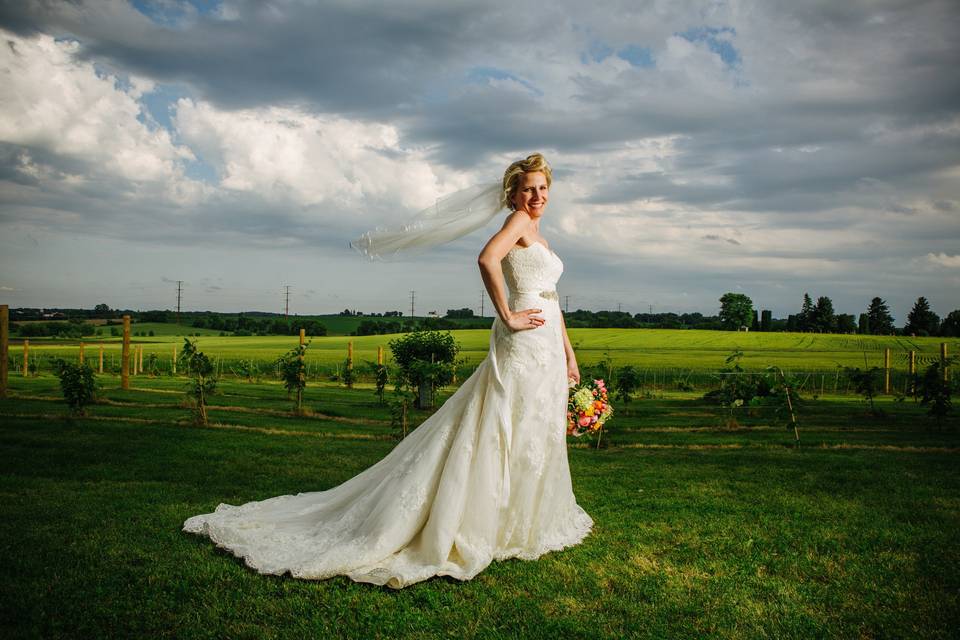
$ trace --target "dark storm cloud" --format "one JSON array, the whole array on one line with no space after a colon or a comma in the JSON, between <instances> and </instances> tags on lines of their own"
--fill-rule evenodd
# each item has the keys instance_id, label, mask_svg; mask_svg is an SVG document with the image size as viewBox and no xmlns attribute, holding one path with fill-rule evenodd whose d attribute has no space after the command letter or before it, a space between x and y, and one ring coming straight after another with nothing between
<instances>
[{"instance_id":1,"label":"dark storm cloud","mask_svg":"<svg viewBox=\"0 0 960 640\"><path fill-rule=\"evenodd\" d=\"M197 15L173 28L158 24L128 6L113 4L104 12L104 3L33 2L7 2L0 6L0 25L23 35L41 31L80 39L82 57L112 64L122 70L145 75L159 81L183 83L223 108L236 108L285 103L307 104L320 111L372 114L391 112L419 99L428 87L444 78L450 65L484 46L495 46L497 14L479 6L450 4L401 6L390 4L372 7L356 2L285 5L282 12L271 3L247 2L232 4L237 13L226 20L213 15Z\"/></svg>"}]
</instances>

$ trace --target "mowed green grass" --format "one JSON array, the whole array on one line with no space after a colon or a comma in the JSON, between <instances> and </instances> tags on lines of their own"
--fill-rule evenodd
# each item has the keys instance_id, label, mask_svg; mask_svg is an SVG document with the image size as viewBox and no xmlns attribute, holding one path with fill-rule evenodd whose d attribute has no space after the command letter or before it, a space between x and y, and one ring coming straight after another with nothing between
<instances>
[{"instance_id":1,"label":"mowed green grass","mask_svg":"<svg viewBox=\"0 0 960 640\"><path fill-rule=\"evenodd\" d=\"M960 351L960 340L955 339L792 333L745 333L698 330L613 329L570 329L569 334L581 364L590 365L607 358L616 366L629 364L645 368L680 369L694 371L715 371L724 368L724 359L736 349L745 352L740 366L757 371L773 365L792 371L833 371L839 366L883 366L883 349L891 348L894 369L906 370L909 350L917 351L920 365L939 356L940 342L947 341L949 355ZM267 364L298 344L298 337L224 337L212 335L196 338L200 350L227 363L251 359ZM386 358L390 357L389 341L398 335L313 337L306 359L309 365L331 367L343 363L347 356L348 341L353 343L355 363L375 362L378 347L382 347ZM461 348L461 356L467 365L476 365L485 357L489 346L489 330L459 330L452 333ZM158 335L154 337L135 337L132 342L143 347L145 355L157 354L166 368L184 339L173 335ZM43 340L31 340L31 352L36 358L77 357L78 344L62 345ZM118 338L103 339L107 365L118 360L121 346ZM90 362L96 362L99 339L87 343L86 354ZM10 351L15 362L20 354L18 344L13 344Z\"/></svg>"},{"instance_id":2,"label":"mowed green grass","mask_svg":"<svg viewBox=\"0 0 960 640\"><path fill-rule=\"evenodd\" d=\"M101 399L86 418L69 420L54 377L11 378L11 397L0 401L0 492L5 510L0 522L0 633L9 638L176 637L280 638L285 637L546 638L857 637L950 638L960 626L960 448L956 420L936 429L916 404L880 399L886 418L869 418L862 403L848 397L805 398L799 406L801 447L793 448L793 433L761 413L737 412L738 428L728 428L725 413L686 392L620 404L601 450L571 438L569 458L577 500L595 520L595 530L581 545L533 560L496 562L469 583L437 578L398 591L354 583L343 576L320 582L258 575L202 537L181 533L182 520L217 506L334 487L387 455L395 444L387 413L369 389L310 384L305 397L310 416L293 416L282 386L226 381L213 400L210 428L190 426L181 378L136 378L130 390L120 390L117 377L102 377Z\"/></svg>"}]
</instances>

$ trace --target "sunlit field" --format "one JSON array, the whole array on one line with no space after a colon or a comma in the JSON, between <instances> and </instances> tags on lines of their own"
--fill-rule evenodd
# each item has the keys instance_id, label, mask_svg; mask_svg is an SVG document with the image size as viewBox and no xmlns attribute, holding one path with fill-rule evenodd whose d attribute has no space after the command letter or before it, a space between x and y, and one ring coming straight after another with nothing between
<instances>
[{"instance_id":1,"label":"sunlit field","mask_svg":"<svg viewBox=\"0 0 960 640\"><path fill-rule=\"evenodd\" d=\"M747 333L701 330L611 329L571 329L569 333L582 365L590 365L608 359L613 366L632 365L642 368L698 372L721 370L726 357L736 349L745 353L740 365L749 370L760 370L772 365L794 372L836 373L838 366L883 366L883 349L891 349L893 368L906 371L909 350L916 351L920 365L939 357L940 342L947 340L949 354L958 353L960 339L794 333ZM297 336L241 337L221 336L208 332L195 338L200 349L220 363L222 372L229 374L238 361L253 360L266 367L280 355L298 344ZM382 348L389 363L389 341L400 334L355 337L341 336L313 337L305 359L315 373L332 372L347 358L348 341L354 344L354 361L359 364L376 361L378 347ZM134 325L136 332L155 331L155 336L133 336L132 343L143 346L144 356L155 355L160 370L168 370L175 350L181 346L184 338L173 333L172 325ZM467 367L475 366L486 354L489 344L489 330L457 330L452 333L461 348L460 356ZM42 370L58 357L77 357L78 341L63 342L50 339L30 339L30 352ZM90 363L96 364L101 342L104 346L106 369L119 366L120 338L92 338L86 342L85 353ZM14 367L20 366L18 343L10 346ZM190 327L181 333L194 333Z\"/></svg>"}]
</instances>

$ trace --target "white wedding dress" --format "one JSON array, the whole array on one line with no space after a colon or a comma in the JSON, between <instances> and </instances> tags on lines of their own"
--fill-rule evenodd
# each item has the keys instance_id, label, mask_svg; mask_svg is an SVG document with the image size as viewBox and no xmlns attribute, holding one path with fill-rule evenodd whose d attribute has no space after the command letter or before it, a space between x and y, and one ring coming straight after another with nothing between
<instances>
[{"instance_id":1,"label":"white wedding dress","mask_svg":"<svg viewBox=\"0 0 960 640\"><path fill-rule=\"evenodd\" d=\"M526 248L514 247L502 261L511 309L542 308L546 323L538 328L514 332L495 319L487 358L441 407L377 463L342 484L328 490L286 495L236 506L220 504L213 513L187 518L182 530L205 535L259 572L315 580L343 574L354 580L401 588L440 574L468 581L495 560L511 558L536 559L545 553L580 543L592 528L593 520L577 503L572 488L566 448L567 377L559 306L555 286L564 268L560 259L540 242Z\"/></svg>"}]
</instances>

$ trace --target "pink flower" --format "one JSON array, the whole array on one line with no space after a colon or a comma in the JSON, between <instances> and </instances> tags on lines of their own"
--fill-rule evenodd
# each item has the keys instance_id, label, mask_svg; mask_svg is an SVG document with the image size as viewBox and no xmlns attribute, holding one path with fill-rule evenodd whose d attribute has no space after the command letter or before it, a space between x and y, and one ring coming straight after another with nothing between
<instances>
[{"instance_id":1,"label":"pink flower","mask_svg":"<svg viewBox=\"0 0 960 640\"><path fill-rule=\"evenodd\" d=\"M583 415L585 416L581 416L578 422L579 426L584 427L586 427L593 423L592 422L591 417L587 416Z\"/></svg>"}]
</instances>

